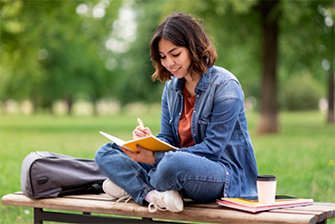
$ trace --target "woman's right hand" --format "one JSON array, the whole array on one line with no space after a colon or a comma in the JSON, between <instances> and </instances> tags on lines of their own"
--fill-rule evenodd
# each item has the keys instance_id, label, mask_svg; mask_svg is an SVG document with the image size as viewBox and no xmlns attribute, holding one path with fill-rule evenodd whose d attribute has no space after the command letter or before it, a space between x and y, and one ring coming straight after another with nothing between
<instances>
[{"instance_id":1,"label":"woman's right hand","mask_svg":"<svg viewBox=\"0 0 335 224\"><path fill-rule=\"evenodd\" d=\"M138 126L134 129L133 134L133 139L143 138L144 137L150 135L152 135L151 130L147 127L143 128L139 126Z\"/></svg>"}]
</instances>

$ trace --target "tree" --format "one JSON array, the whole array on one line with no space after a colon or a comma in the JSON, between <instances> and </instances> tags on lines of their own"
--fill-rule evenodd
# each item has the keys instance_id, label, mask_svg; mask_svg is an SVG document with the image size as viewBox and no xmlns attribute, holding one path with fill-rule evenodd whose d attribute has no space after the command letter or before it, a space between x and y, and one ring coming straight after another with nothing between
<instances>
[{"instance_id":1,"label":"tree","mask_svg":"<svg viewBox=\"0 0 335 224\"><path fill-rule=\"evenodd\" d=\"M94 103L101 97L117 97L123 104L133 101L145 101L152 102L160 99L162 85L151 81L150 76L153 72L150 57L149 42L159 22L168 14L179 11L195 15L210 34L218 52L217 65L221 65L234 73L242 84L246 97L251 96L261 99L260 107L261 117L258 126L259 133L275 133L279 130L278 111L278 96L286 83L294 76L303 74L311 76L315 82L329 85L329 118L333 117L333 98L334 58L334 3L330 1L262 1L258 0L240 1L233 0L223 1L152 1L144 0L132 2L115 1L111 2L105 1L97 3L61 2L30 2L18 0L3 3L0 7L2 15L1 38L1 71L0 96L2 101L11 98L19 100L29 97L38 105L49 107L53 101L61 98L67 100L69 104L79 97L89 99ZM124 24L121 17L131 19L130 28ZM328 68L329 75L325 76L323 68ZM135 34L129 35L131 30L138 30Z\"/></svg>"},{"instance_id":2,"label":"tree","mask_svg":"<svg viewBox=\"0 0 335 224\"><path fill-rule=\"evenodd\" d=\"M326 118L328 124L334 124L334 81L335 57L334 53L335 45L334 47L335 37L334 39L335 31L334 25L335 17L335 2L330 2L325 1L314 4L315 14L316 14L315 19L315 23L317 24L317 28L315 31L317 39L319 42L319 50L321 47L321 57L323 57L322 66L326 73L327 77L325 83L327 83L327 91L328 107L327 120Z\"/></svg>"},{"instance_id":3,"label":"tree","mask_svg":"<svg viewBox=\"0 0 335 224\"><path fill-rule=\"evenodd\" d=\"M109 1L95 3L84 3L80 4L75 1L31 2L17 0L2 3L0 10L3 16L1 30L2 43L1 50L1 71L1 100L12 98L19 100L29 98L38 106L49 108L55 100L64 99L71 105L77 97L86 97L94 101L108 94L111 81L111 73L105 68L104 53L105 48L103 40L109 33L121 2L117 1L111 6Z\"/></svg>"},{"instance_id":4,"label":"tree","mask_svg":"<svg viewBox=\"0 0 335 224\"><path fill-rule=\"evenodd\" d=\"M278 41L279 29L278 25L279 15L277 10L276 12L276 7L278 4L279 0L275 0L271 1L260 1L256 7L260 12L261 16L261 20L263 47L262 46L263 56L262 66L263 64L262 78L261 109L260 112L261 114L259 123L258 124L257 131L259 134L270 133L277 133L279 128L278 115L277 85L277 69L278 47Z\"/></svg>"},{"instance_id":5,"label":"tree","mask_svg":"<svg viewBox=\"0 0 335 224\"><path fill-rule=\"evenodd\" d=\"M129 15L125 18L120 17L118 22L123 24L121 30L112 36L111 38L118 41L119 45L129 49L127 50L117 49L110 51L110 57L119 65L114 67L114 71L120 74L114 81L119 84L114 89L113 94L120 100L122 105L132 102L140 101L145 102L159 102L163 87L163 85L158 82L153 82L150 76L154 73L154 69L151 63L149 44L157 26L157 21L159 21L160 12L158 10L160 3L159 1L136 1L131 4L124 5L121 11L124 10L124 14ZM122 29L126 29L129 33L133 29L135 38L124 39L124 36L119 37L119 34L123 32ZM130 19L133 21L128 21Z\"/></svg>"},{"instance_id":6,"label":"tree","mask_svg":"<svg viewBox=\"0 0 335 224\"><path fill-rule=\"evenodd\" d=\"M326 5L326 9L320 4L318 8L320 13L324 18L325 25L324 26L323 32L321 32L321 38L326 46L326 51L325 58L322 63L324 70L328 71L328 91L327 95L328 101L328 105L327 124L334 124L334 101L335 103L334 96L335 93L334 88L334 80L335 58L334 51L335 47L334 45L335 39L334 34L335 36L334 20L335 22L335 4L334 2L330 5Z\"/></svg>"},{"instance_id":7,"label":"tree","mask_svg":"<svg viewBox=\"0 0 335 224\"><path fill-rule=\"evenodd\" d=\"M285 65L285 74L297 74L306 73L311 76L324 87L324 91L327 96L329 106L327 119L330 124L334 117L334 80L332 80L334 77L334 21L334 2L330 1L314 1L292 2L282 1L282 6L283 16L281 24L281 41L280 45L281 49L280 56L281 64Z\"/></svg>"}]
</instances>

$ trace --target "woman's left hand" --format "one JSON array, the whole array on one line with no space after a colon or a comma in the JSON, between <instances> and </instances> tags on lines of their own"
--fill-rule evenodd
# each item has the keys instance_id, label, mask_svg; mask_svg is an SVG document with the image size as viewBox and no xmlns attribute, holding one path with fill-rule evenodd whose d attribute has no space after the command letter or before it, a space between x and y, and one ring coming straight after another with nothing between
<instances>
[{"instance_id":1,"label":"woman's left hand","mask_svg":"<svg viewBox=\"0 0 335 224\"><path fill-rule=\"evenodd\" d=\"M138 152L134 152L125 148L121 146L120 147L126 155L128 155L132 160L136 162L140 162L148 164L153 165L155 161L154 153L151 151L144 148L139 145L136 145L136 150L137 148Z\"/></svg>"}]
</instances>

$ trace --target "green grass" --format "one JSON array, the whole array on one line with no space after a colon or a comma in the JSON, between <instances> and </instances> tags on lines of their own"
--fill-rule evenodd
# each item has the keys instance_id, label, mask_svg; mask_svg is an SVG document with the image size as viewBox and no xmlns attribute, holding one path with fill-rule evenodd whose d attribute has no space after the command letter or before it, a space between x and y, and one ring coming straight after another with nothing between
<instances>
[{"instance_id":1,"label":"green grass","mask_svg":"<svg viewBox=\"0 0 335 224\"><path fill-rule=\"evenodd\" d=\"M281 132L277 135L258 136L255 131L258 120L258 113L247 113L248 122L260 174L273 174L277 176L277 194L285 194L305 198L312 198L316 201L335 202L335 188L334 184L335 176L335 126L325 125L325 115L315 112L305 112L301 113L280 113ZM97 149L108 140L97 132L101 130L127 140L132 138L132 130L137 125L136 116L123 114L118 115L93 117L38 115L9 115L3 114L0 118L0 181L1 185L0 196L20 190L20 171L22 161L26 155L33 151L49 151L77 157L93 159ZM23 207L1 206L0 223L33 223L32 209ZM141 115L142 120L155 134L159 132L159 115L155 114ZM327 223L335 223L334 218Z\"/></svg>"}]
</instances>

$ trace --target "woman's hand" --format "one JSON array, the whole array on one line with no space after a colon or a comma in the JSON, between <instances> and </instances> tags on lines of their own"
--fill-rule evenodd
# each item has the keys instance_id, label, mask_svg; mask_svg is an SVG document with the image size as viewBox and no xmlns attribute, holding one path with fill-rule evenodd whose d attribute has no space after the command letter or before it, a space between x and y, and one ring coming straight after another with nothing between
<instances>
[{"instance_id":1,"label":"woman's hand","mask_svg":"<svg viewBox=\"0 0 335 224\"><path fill-rule=\"evenodd\" d=\"M134 161L136 162L140 162L152 165L154 164L155 160L153 152L144 148L139 145L136 145L136 150L137 148L138 152L134 152L125 148L121 146L120 147L124 152L127 155ZM148 127L142 128L141 126L137 126L133 132L133 139L137 139L145 137L149 135L152 135L151 131Z\"/></svg>"},{"instance_id":2,"label":"woman's hand","mask_svg":"<svg viewBox=\"0 0 335 224\"><path fill-rule=\"evenodd\" d=\"M151 151L144 148L139 145L136 145L136 150L137 148L138 152L134 152L125 148L121 146L120 147L126 155L128 155L132 160L136 162L140 162L148 164L153 165L155 161L154 153Z\"/></svg>"},{"instance_id":3,"label":"woman's hand","mask_svg":"<svg viewBox=\"0 0 335 224\"><path fill-rule=\"evenodd\" d=\"M148 135L152 135L151 130L147 127L143 128L139 126L137 126L133 132L133 139L135 139L142 138Z\"/></svg>"}]
</instances>

